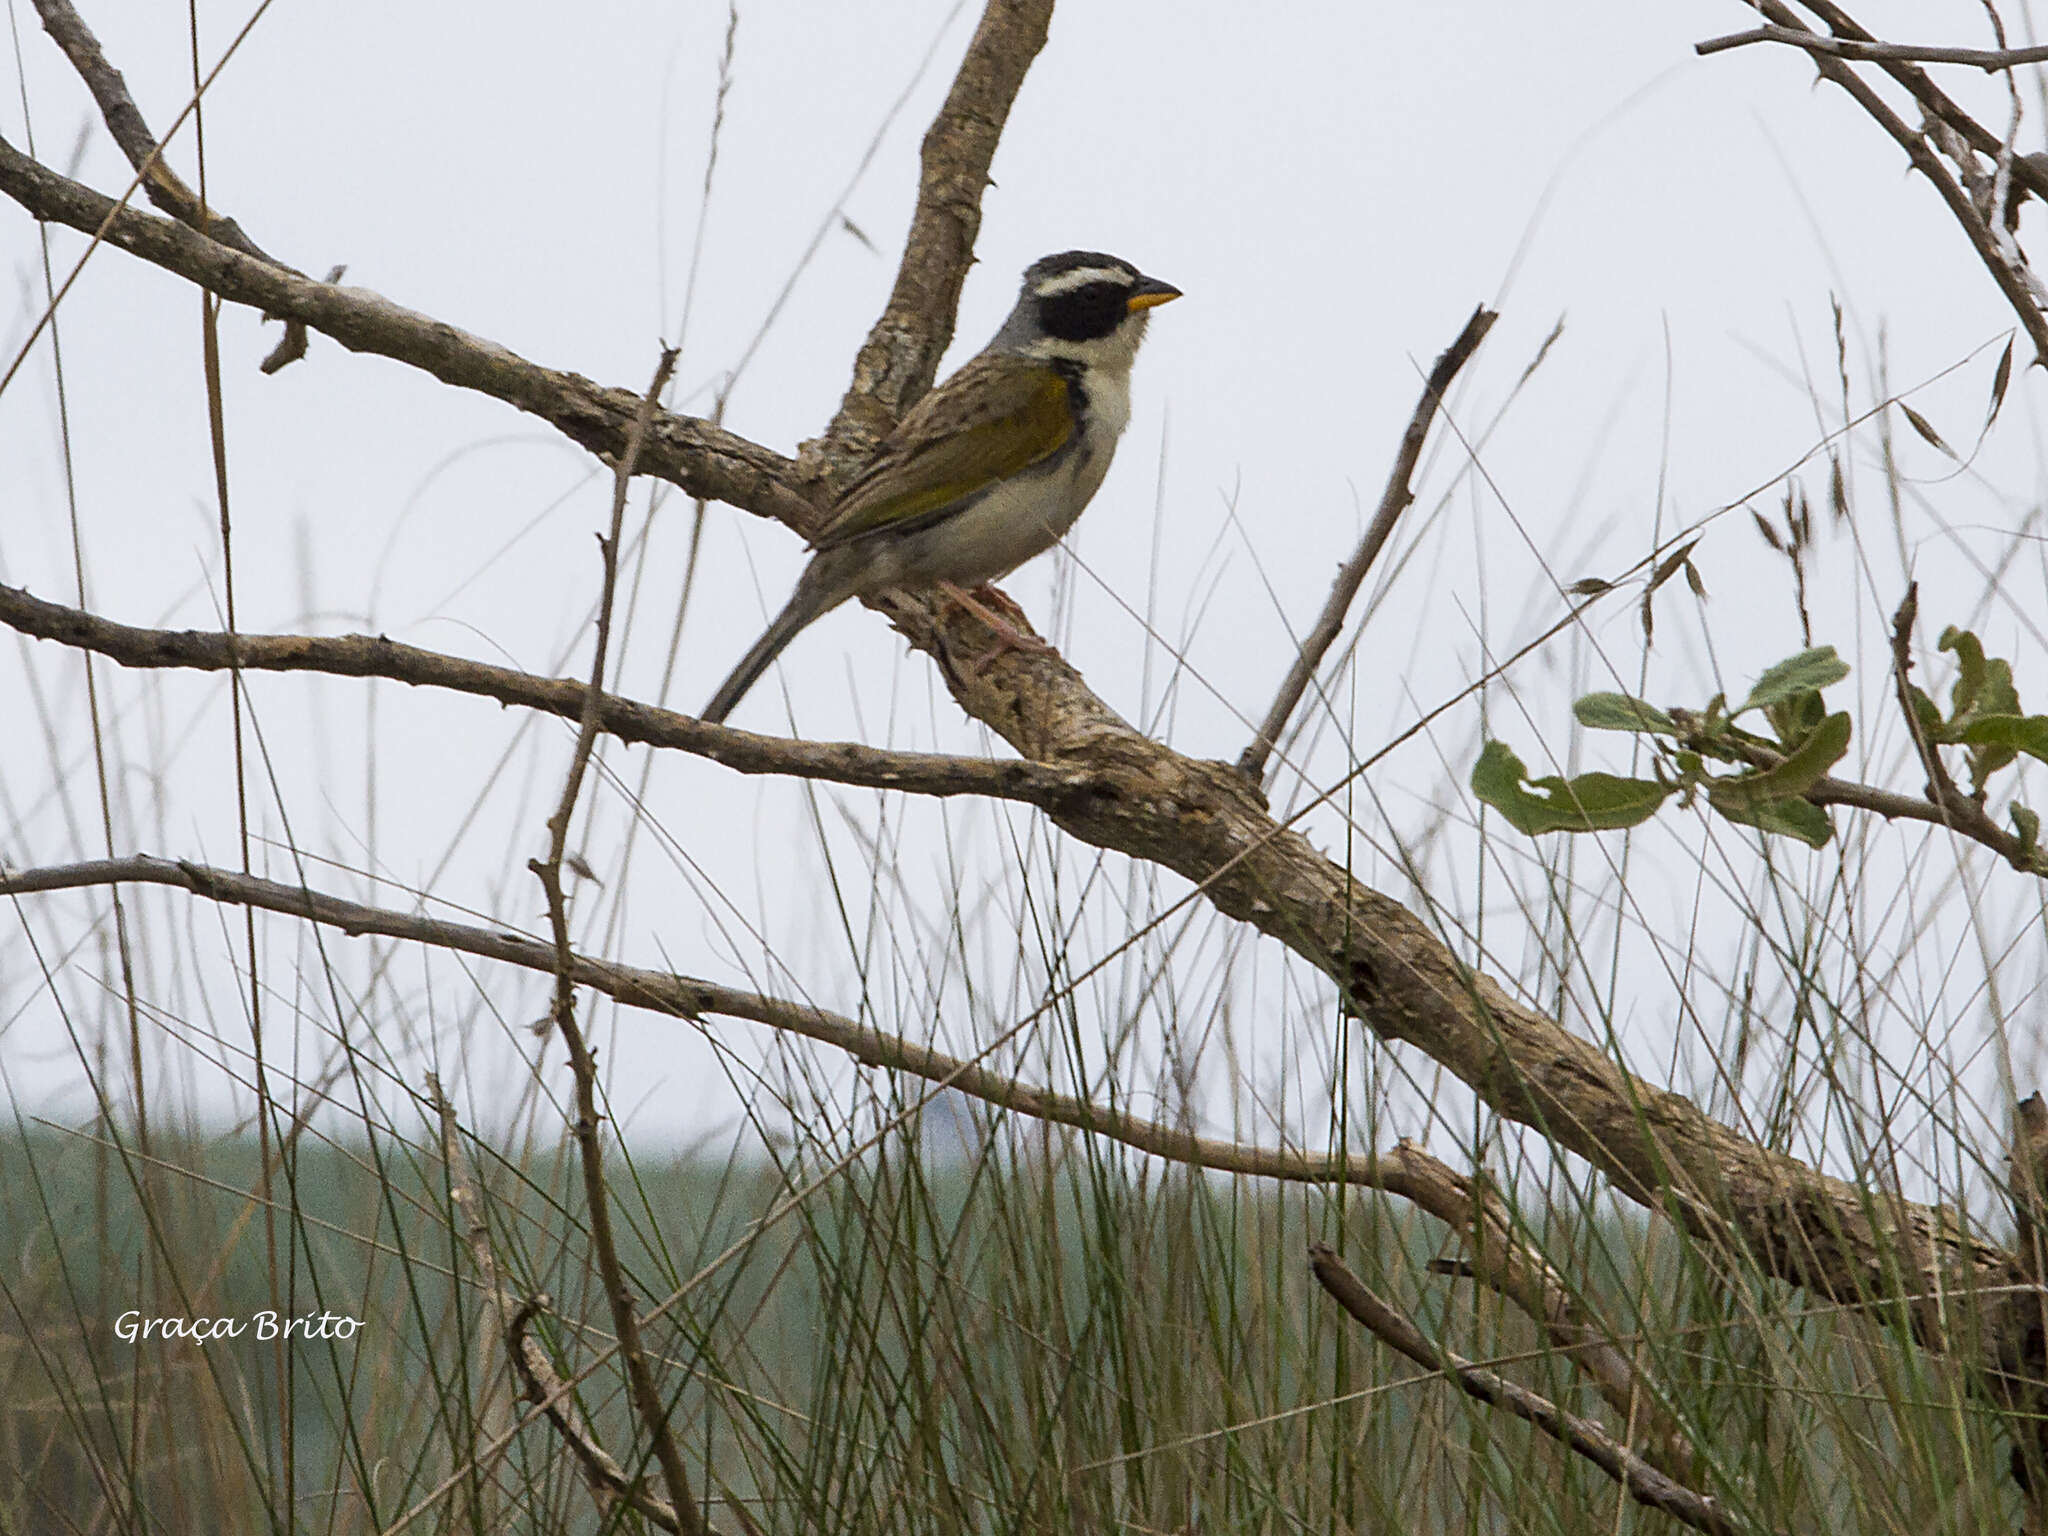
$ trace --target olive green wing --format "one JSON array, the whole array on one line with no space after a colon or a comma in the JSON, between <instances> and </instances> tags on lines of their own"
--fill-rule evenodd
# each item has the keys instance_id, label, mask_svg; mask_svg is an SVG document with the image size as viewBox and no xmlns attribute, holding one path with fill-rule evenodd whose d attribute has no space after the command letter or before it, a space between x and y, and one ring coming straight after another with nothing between
<instances>
[{"instance_id":1,"label":"olive green wing","mask_svg":"<svg viewBox=\"0 0 2048 1536\"><path fill-rule=\"evenodd\" d=\"M1058 370L1033 361L998 356L973 361L917 405L885 443L875 461L848 487L829 519L812 540L813 549L828 548L882 528L908 528L1059 451L1076 430L1067 382Z\"/></svg>"}]
</instances>

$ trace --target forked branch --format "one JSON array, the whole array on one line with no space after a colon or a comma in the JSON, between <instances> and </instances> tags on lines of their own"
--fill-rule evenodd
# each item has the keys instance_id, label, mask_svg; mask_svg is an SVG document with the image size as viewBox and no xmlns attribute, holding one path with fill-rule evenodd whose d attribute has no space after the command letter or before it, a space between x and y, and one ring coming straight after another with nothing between
<instances>
[{"instance_id":1,"label":"forked branch","mask_svg":"<svg viewBox=\"0 0 2048 1536\"><path fill-rule=\"evenodd\" d=\"M1638 1502L1713 1536L1734 1536L1741 1530L1718 1500L1672 1479L1621 1443L1597 1422L1562 1408L1546 1398L1431 1342L1415 1324L1362 1283L1331 1247L1320 1243L1310 1245L1311 1266L1318 1282L1352 1316L1389 1345L1428 1370L1442 1374L1470 1396L1513 1413L1603 1470Z\"/></svg>"}]
</instances>

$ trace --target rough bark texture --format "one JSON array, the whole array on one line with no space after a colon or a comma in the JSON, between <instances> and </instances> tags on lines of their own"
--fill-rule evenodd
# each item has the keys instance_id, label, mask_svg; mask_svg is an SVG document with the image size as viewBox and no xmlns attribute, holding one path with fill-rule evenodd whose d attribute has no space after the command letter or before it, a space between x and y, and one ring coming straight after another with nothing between
<instances>
[{"instance_id":1,"label":"rough bark texture","mask_svg":"<svg viewBox=\"0 0 2048 1536\"><path fill-rule=\"evenodd\" d=\"M1634 1077L1599 1049L1466 966L1402 903L1364 885L1271 815L1258 790L1228 765L1191 759L1141 735L1092 693L1061 657L1011 652L974 677L947 666L948 634L922 600L900 596L877 603L912 641L940 661L958 703L1032 761L1085 775L1089 793L1051 812L1074 838L1178 871L1223 912L1274 938L1331 977L1347 1010L1385 1039L1419 1048L1471 1086L1488 1105L1590 1162L1630 1199L1667 1214L1728 1257L1852 1306L1908 1301L1898 1312L1928 1344L1958 1345L1958 1325L1992 1330L1985 1359L2001 1360L2018 1303L1966 1304L1974 1288L2023 1280L2012 1254L1973 1239L1940 1210L1880 1198L1743 1139L1682 1097ZM857 360L848 397L826 438L806 451L805 467L706 423L660 415L644 466L692 492L808 528L818 483L844 471L928 384L948 340L979 221L979 195L1012 100L1046 33L1050 0L991 0L948 101L925 141L920 202L892 299ZM112 204L0 144L0 189L36 215L75 226L236 301L297 317L353 349L392 357L535 414L600 454L620 451L638 396L555 371L361 290L334 287L285 274L178 225Z\"/></svg>"}]
</instances>

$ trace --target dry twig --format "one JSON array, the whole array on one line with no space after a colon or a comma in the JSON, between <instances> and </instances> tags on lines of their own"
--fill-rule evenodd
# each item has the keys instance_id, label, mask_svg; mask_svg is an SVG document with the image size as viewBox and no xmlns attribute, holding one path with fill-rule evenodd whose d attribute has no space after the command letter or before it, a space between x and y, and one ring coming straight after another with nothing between
<instances>
[{"instance_id":1,"label":"dry twig","mask_svg":"<svg viewBox=\"0 0 2048 1536\"><path fill-rule=\"evenodd\" d=\"M1506 1409L1596 1465L1627 1490L1636 1501L1713 1536L1734 1536L1739 1529L1718 1500L1678 1482L1617 1441L1597 1422L1561 1408L1540 1395L1435 1345L1408 1319L1364 1285L1329 1246L1317 1242L1309 1248L1314 1277L1344 1309L1386 1343L1430 1371L1442 1374L1473 1398Z\"/></svg>"},{"instance_id":2,"label":"dry twig","mask_svg":"<svg viewBox=\"0 0 2048 1536\"><path fill-rule=\"evenodd\" d=\"M544 891L553 940L556 987L550 1021L567 1046L575 1087L576 1116L572 1128L583 1178L592 1253L612 1315L630 1397L666 1484L676 1529L684 1536L709 1536L667 1418L669 1410L649 1365L633 1294L619 1255L603 1168L603 1137L598 1103L596 1058L575 1015L575 966L562 873L569 828L599 730L603 696L602 685L610 642L625 505L657 403L677 360L676 350L665 346L616 464L609 531L599 539L602 573L591 678L585 690L576 741L557 808L547 823L550 837L547 857L529 862ZM511 1340L515 1362L520 1358L517 1338Z\"/></svg>"},{"instance_id":3,"label":"dry twig","mask_svg":"<svg viewBox=\"0 0 2048 1536\"><path fill-rule=\"evenodd\" d=\"M1255 783L1263 783L1266 764L1292 714L1341 629L1352 602L1402 514L1413 499L1412 480L1431 425L1451 384L1499 317L1482 306L1475 309L1458 336L1435 361L1402 438L1380 502L1354 554L1339 570L1322 612L1305 639L1262 724L1238 761L1239 770Z\"/></svg>"},{"instance_id":4,"label":"dry twig","mask_svg":"<svg viewBox=\"0 0 2048 1536\"><path fill-rule=\"evenodd\" d=\"M1818 34L1771 23L1758 28L1708 39L1695 45L1696 54L1705 56L1756 43L1779 43L1849 61L1894 63L1899 62L1945 63L1971 66L1990 72L2048 61L2048 45L1993 50L1953 47L1893 44Z\"/></svg>"},{"instance_id":5,"label":"dry twig","mask_svg":"<svg viewBox=\"0 0 2048 1536\"><path fill-rule=\"evenodd\" d=\"M2048 319L2037 296L2039 281L1992 228L2002 211L1980 209L1937 154L1928 134L1909 125L1842 59L1825 50L1808 53L1820 75L1841 87L1900 147L1949 208L2036 347L2036 363L2048 363ZM1962 134L1970 149L1998 158L2004 141L1963 112L1913 64L1893 58L1882 66L1917 96L1931 117ZM1753 0L1757 10L1775 27L1796 37L1819 38L1782 0ZM1838 33L1859 42L1872 41L1841 9L1823 0L1811 7ZM2044 194L2045 184L2032 163L2023 160L2010 162L2011 175L2038 194Z\"/></svg>"}]
</instances>

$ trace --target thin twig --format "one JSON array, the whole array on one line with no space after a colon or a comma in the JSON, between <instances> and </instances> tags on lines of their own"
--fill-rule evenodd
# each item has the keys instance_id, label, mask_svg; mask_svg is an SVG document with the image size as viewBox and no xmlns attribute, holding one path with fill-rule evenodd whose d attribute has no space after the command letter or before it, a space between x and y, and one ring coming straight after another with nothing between
<instances>
[{"instance_id":1,"label":"thin twig","mask_svg":"<svg viewBox=\"0 0 2048 1536\"><path fill-rule=\"evenodd\" d=\"M582 1170L592 1252L610 1308L632 1402L649 1440L682 1536L708 1536L668 1420L668 1411L647 1359L632 1291L619 1256L603 1169L603 1137L598 1106L596 1058L575 1015L575 966L562 873L570 824L600 728L604 674L616 593L618 555L629 488L660 397L676 362L677 350L665 346L617 462L609 531L600 538L602 577L591 678L586 688L577 737L558 806L548 822L550 841L546 858L529 862L545 894L554 947L556 984L551 1020L568 1049L575 1086L576 1116L572 1129Z\"/></svg>"},{"instance_id":2,"label":"thin twig","mask_svg":"<svg viewBox=\"0 0 2048 1536\"><path fill-rule=\"evenodd\" d=\"M1882 70L1916 99L1926 114L1962 134L1971 147L1984 155L1996 155L2000 138L1969 115L1915 63L1894 60L1877 62ZM1803 0L1807 9L1820 18L1838 38L1871 43L1875 38L1832 0ZM2048 201L2048 169L2034 157L2016 157L2013 176L2035 195ZM1772 0L1758 9L1781 24L1798 20L1795 14L1775 8L1780 0Z\"/></svg>"},{"instance_id":3,"label":"thin twig","mask_svg":"<svg viewBox=\"0 0 2048 1536\"><path fill-rule=\"evenodd\" d=\"M574 1406L569 1384L555 1373L540 1344L531 1337L530 1324L549 1307L550 1297L540 1293L515 1307L506 1326L505 1343L524 1396L538 1407L575 1456L603 1516L610 1516L613 1500L624 1503L666 1532L686 1533L674 1507L651 1492L604 1449Z\"/></svg>"},{"instance_id":4,"label":"thin twig","mask_svg":"<svg viewBox=\"0 0 2048 1536\"><path fill-rule=\"evenodd\" d=\"M1664 1408L1659 1393L1615 1342L1616 1332L1596 1321L1579 1299L1578 1292L1544 1256L1516 1233L1513 1223L1481 1176L1463 1176L1406 1138L1376 1160L1380 1169L1399 1169L1398 1188L1383 1177L1375 1186L1404 1196L1462 1236L1465 1258L1454 1262L1457 1275L1487 1286L1519 1307L1571 1361L1589 1375L1604 1399L1632 1426L1641 1424L1654 1448L1651 1459L1663 1471L1683 1481L1691 1475L1695 1453L1687 1436Z\"/></svg>"},{"instance_id":5,"label":"thin twig","mask_svg":"<svg viewBox=\"0 0 2048 1536\"><path fill-rule=\"evenodd\" d=\"M1406 428L1377 509L1352 557L1341 567L1318 620L1307 635L1262 724L1238 761L1239 770L1255 783L1262 783L1268 759L1328 650L1339 635L1349 608L1401 515L1413 500L1412 479L1431 425L1452 382L1497 320L1497 313L1477 306L1452 344L1437 358Z\"/></svg>"},{"instance_id":6,"label":"thin twig","mask_svg":"<svg viewBox=\"0 0 2048 1536\"><path fill-rule=\"evenodd\" d=\"M492 1309L492 1315L524 1397L547 1419L575 1456L604 1513L612 1500L621 1500L667 1532L681 1531L673 1508L628 1475L598 1441L573 1398L574 1383L563 1380L530 1330L531 1321L551 1305L545 1294L517 1300L502 1281L491 1244L481 1190L463 1146L456 1114L436 1077L428 1075L425 1098L437 1118L451 1204ZM489 1465L502 1457L512 1435L508 1428L493 1436L474 1462L474 1476L479 1483L487 1478Z\"/></svg>"},{"instance_id":7,"label":"thin twig","mask_svg":"<svg viewBox=\"0 0 2048 1536\"><path fill-rule=\"evenodd\" d=\"M1855 62L1916 62L1967 65L1991 72L2048 61L2048 44L2011 49L1987 49L1895 44L1821 35L1771 23L1750 30L1717 37L1695 44L1695 53L1704 56L1756 43L1778 43Z\"/></svg>"},{"instance_id":8,"label":"thin twig","mask_svg":"<svg viewBox=\"0 0 2048 1536\"><path fill-rule=\"evenodd\" d=\"M1411 1321L1365 1286L1329 1245L1310 1244L1310 1260L1316 1279L1344 1309L1392 1347L1432 1372L1442 1373L1471 1397L1514 1413L1591 1462L1624 1487L1635 1500L1712 1536L1735 1536L1738 1528L1718 1499L1677 1482L1612 1437L1599 1423L1561 1408L1544 1397L1431 1342Z\"/></svg>"},{"instance_id":9,"label":"thin twig","mask_svg":"<svg viewBox=\"0 0 2048 1536\"><path fill-rule=\"evenodd\" d=\"M1928 738L1914 700L1909 675L1913 663L1911 654L1912 634L1917 614L1917 581L1912 581L1894 615L1891 637L1892 669L1895 696L1926 777L1926 797L1938 808L1961 796L1935 746Z\"/></svg>"}]
</instances>

